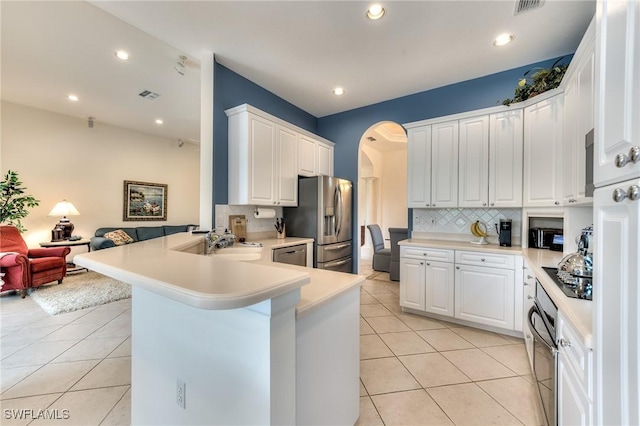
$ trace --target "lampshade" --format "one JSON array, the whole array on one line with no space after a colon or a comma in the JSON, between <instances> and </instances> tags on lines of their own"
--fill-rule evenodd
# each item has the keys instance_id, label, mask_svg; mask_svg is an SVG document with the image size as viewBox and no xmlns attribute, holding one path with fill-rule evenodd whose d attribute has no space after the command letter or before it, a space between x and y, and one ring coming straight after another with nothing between
<instances>
[{"instance_id":1,"label":"lampshade","mask_svg":"<svg viewBox=\"0 0 640 426\"><path fill-rule=\"evenodd\" d=\"M65 200L62 201L57 203L53 209L49 212L48 216L64 216L62 217L71 216L76 216L80 215L79 211L74 207L72 203Z\"/></svg>"}]
</instances>

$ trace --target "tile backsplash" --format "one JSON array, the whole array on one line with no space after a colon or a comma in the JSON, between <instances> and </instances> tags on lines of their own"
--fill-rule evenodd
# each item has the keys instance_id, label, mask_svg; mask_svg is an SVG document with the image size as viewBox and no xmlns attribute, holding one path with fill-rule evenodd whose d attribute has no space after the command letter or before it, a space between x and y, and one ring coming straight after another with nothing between
<instances>
[{"instance_id":1,"label":"tile backsplash","mask_svg":"<svg viewBox=\"0 0 640 426\"><path fill-rule=\"evenodd\" d=\"M459 239L467 236L474 238L471 234L470 229L470 225L477 220L486 224L490 242L494 242L497 238L497 233L494 224L499 222L500 219L511 219L513 224L512 235L512 244L519 244L522 226L522 209L413 209L413 232L423 234L423 233L434 234L451 234L451 237Z\"/></svg>"},{"instance_id":2,"label":"tile backsplash","mask_svg":"<svg viewBox=\"0 0 640 426\"><path fill-rule=\"evenodd\" d=\"M275 237L275 230L274 226L275 222L275 218L265 219L259 219L254 217L255 206L225 205L215 205L215 224L216 230L220 231L221 227L223 232L225 228L229 228L229 215L245 215L247 219L247 232L250 233L273 231ZM282 217L283 213L282 207L273 207L276 211L276 217Z\"/></svg>"}]
</instances>

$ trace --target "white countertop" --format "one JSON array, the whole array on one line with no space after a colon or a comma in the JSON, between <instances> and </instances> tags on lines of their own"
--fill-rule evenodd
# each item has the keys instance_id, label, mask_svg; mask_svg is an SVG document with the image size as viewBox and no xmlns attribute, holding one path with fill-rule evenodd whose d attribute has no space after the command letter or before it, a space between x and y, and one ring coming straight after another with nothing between
<instances>
[{"instance_id":1,"label":"white countertop","mask_svg":"<svg viewBox=\"0 0 640 426\"><path fill-rule=\"evenodd\" d=\"M297 318L302 317L319 308L333 297L363 282L364 276L308 268L271 262L271 249L312 242L311 238L291 238L258 240L264 245L260 259L251 261L239 261L217 258L215 254L207 256L179 251L203 241L203 234L180 233L131 244L77 255L73 258L76 264L189 305L203 309L233 309L249 306L280 295L297 288L301 288L301 299L296 308Z\"/></svg>"},{"instance_id":2,"label":"white countertop","mask_svg":"<svg viewBox=\"0 0 640 426\"><path fill-rule=\"evenodd\" d=\"M556 267L563 257L563 253L542 249L514 247L501 247L495 244L479 245L466 242L415 238L398 242L400 246L407 246L483 252L502 254L522 255L526 262L558 308L572 325L581 337L584 343L588 348L592 348L592 321L594 305L592 301L568 298L541 267Z\"/></svg>"}]
</instances>

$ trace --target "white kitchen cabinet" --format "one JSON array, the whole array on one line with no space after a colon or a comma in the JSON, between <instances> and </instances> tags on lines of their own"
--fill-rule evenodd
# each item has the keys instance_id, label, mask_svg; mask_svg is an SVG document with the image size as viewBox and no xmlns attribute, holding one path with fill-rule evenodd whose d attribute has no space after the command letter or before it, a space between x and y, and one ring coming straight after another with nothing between
<instances>
[{"instance_id":1,"label":"white kitchen cabinet","mask_svg":"<svg viewBox=\"0 0 640 426\"><path fill-rule=\"evenodd\" d=\"M426 126L408 129L408 178L407 182L408 192L408 198L407 203L409 208L423 208L431 206L431 142L432 130L431 126Z\"/></svg>"},{"instance_id":2,"label":"white kitchen cabinet","mask_svg":"<svg viewBox=\"0 0 640 426\"><path fill-rule=\"evenodd\" d=\"M583 345L577 333L566 320L560 310L558 314L557 331L558 357L558 425L589 425L593 423L593 355L591 350Z\"/></svg>"},{"instance_id":3,"label":"white kitchen cabinet","mask_svg":"<svg viewBox=\"0 0 640 426\"><path fill-rule=\"evenodd\" d=\"M600 62L596 71L596 91L597 95L595 147L594 154L594 182L596 187L635 178L640 176L640 86L640 42L640 1L598 1L596 17L596 56Z\"/></svg>"},{"instance_id":4,"label":"white kitchen cabinet","mask_svg":"<svg viewBox=\"0 0 640 426\"><path fill-rule=\"evenodd\" d=\"M454 316L454 264L452 263L426 261L425 268L426 277L425 284L425 302L424 311L442 315L450 316Z\"/></svg>"},{"instance_id":5,"label":"white kitchen cabinet","mask_svg":"<svg viewBox=\"0 0 640 426\"><path fill-rule=\"evenodd\" d=\"M489 115L482 116L459 120L459 177L458 206L472 208L488 207L489 171Z\"/></svg>"},{"instance_id":6,"label":"white kitchen cabinet","mask_svg":"<svg viewBox=\"0 0 640 426\"><path fill-rule=\"evenodd\" d=\"M523 201L524 207L544 207L561 205L562 197L562 147L563 125L563 95L559 94L539 102L524 109L524 164Z\"/></svg>"},{"instance_id":7,"label":"white kitchen cabinet","mask_svg":"<svg viewBox=\"0 0 640 426\"><path fill-rule=\"evenodd\" d=\"M431 190L431 207L446 208L455 208L458 204L458 120L446 122L432 125Z\"/></svg>"},{"instance_id":8,"label":"white kitchen cabinet","mask_svg":"<svg viewBox=\"0 0 640 426\"><path fill-rule=\"evenodd\" d=\"M453 317L454 291L454 277L453 268L454 252L450 250L433 249L420 247L402 246L400 252L400 305L409 308Z\"/></svg>"},{"instance_id":9,"label":"white kitchen cabinet","mask_svg":"<svg viewBox=\"0 0 640 426\"><path fill-rule=\"evenodd\" d=\"M425 284L426 276L425 272L426 268L425 261L421 259L400 258L400 274L401 278L400 293L400 306L423 311L425 307Z\"/></svg>"},{"instance_id":10,"label":"white kitchen cabinet","mask_svg":"<svg viewBox=\"0 0 640 426\"><path fill-rule=\"evenodd\" d=\"M319 141L317 145L318 157L317 174L329 176L333 176L334 152L334 147L330 145L320 142Z\"/></svg>"},{"instance_id":11,"label":"white kitchen cabinet","mask_svg":"<svg viewBox=\"0 0 640 426\"><path fill-rule=\"evenodd\" d=\"M518 109L489 115L489 207L504 208L522 208L523 155L523 109Z\"/></svg>"},{"instance_id":12,"label":"white kitchen cabinet","mask_svg":"<svg viewBox=\"0 0 640 426\"><path fill-rule=\"evenodd\" d=\"M639 424L638 400L639 378L631 372L637 371L640 354L640 316L638 316L640 295L640 199L631 200L628 195L640 190L640 178L638 178L595 189L594 196L594 239L595 243L594 258L594 310L596 317L594 328L596 363L596 388L598 392L595 398L599 412L594 424Z\"/></svg>"},{"instance_id":13,"label":"white kitchen cabinet","mask_svg":"<svg viewBox=\"0 0 640 426\"><path fill-rule=\"evenodd\" d=\"M331 145L302 134L300 134L298 141L298 174L302 176L311 176L322 175L333 176L334 154L334 147Z\"/></svg>"},{"instance_id":14,"label":"white kitchen cabinet","mask_svg":"<svg viewBox=\"0 0 640 426\"><path fill-rule=\"evenodd\" d=\"M245 109L229 116L229 205L264 205L297 206L297 133L277 124L270 120Z\"/></svg>"},{"instance_id":15,"label":"white kitchen cabinet","mask_svg":"<svg viewBox=\"0 0 640 426\"><path fill-rule=\"evenodd\" d=\"M298 141L298 174L302 176L316 176L317 158L317 154L316 141L309 137L300 134Z\"/></svg>"},{"instance_id":16,"label":"white kitchen cabinet","mask_svg":"<svg viewBox=\"0 0 640 426\"><path fill-rule=\"evenodd\" d=\"M455 264L455 318L506 329L514 329L514 274L513 270Z\"/></svg>"},{"instance_id":17,"label":"white kitchen cabinet","mask_svg":"<svg viewBox=\"0 0 640 426\"><path fill-rule=\"evenodd\" d=\"M585 135L594 128L595 50L595 22L592 22L583 39L565 76L564 105L563 172L563 204L567 206L577 205L592 202L592 197L587 197L585 193L586 173L586 162Z\"/></svg>"}]
</instances>

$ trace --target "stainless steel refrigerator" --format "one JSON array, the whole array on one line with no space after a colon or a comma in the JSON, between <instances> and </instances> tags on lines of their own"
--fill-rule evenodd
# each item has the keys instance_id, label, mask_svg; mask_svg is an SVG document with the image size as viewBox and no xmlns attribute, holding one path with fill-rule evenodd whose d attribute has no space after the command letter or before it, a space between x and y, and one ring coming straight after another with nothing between
<instances>
[{"instance_id":1,"label":"stainless steel refrigerator","mask_svg":"<svg viewBox=\"0 0 640 426\"><path fill-rule=\"evenodd\" d=\"M352 273L352 182L347 180L328 176L316 176L314 177L300 177L298 184L298 207L287 207L283 209L287 236L314 238L314 267L319 268Z\"/></svg>"}]
</instances>

